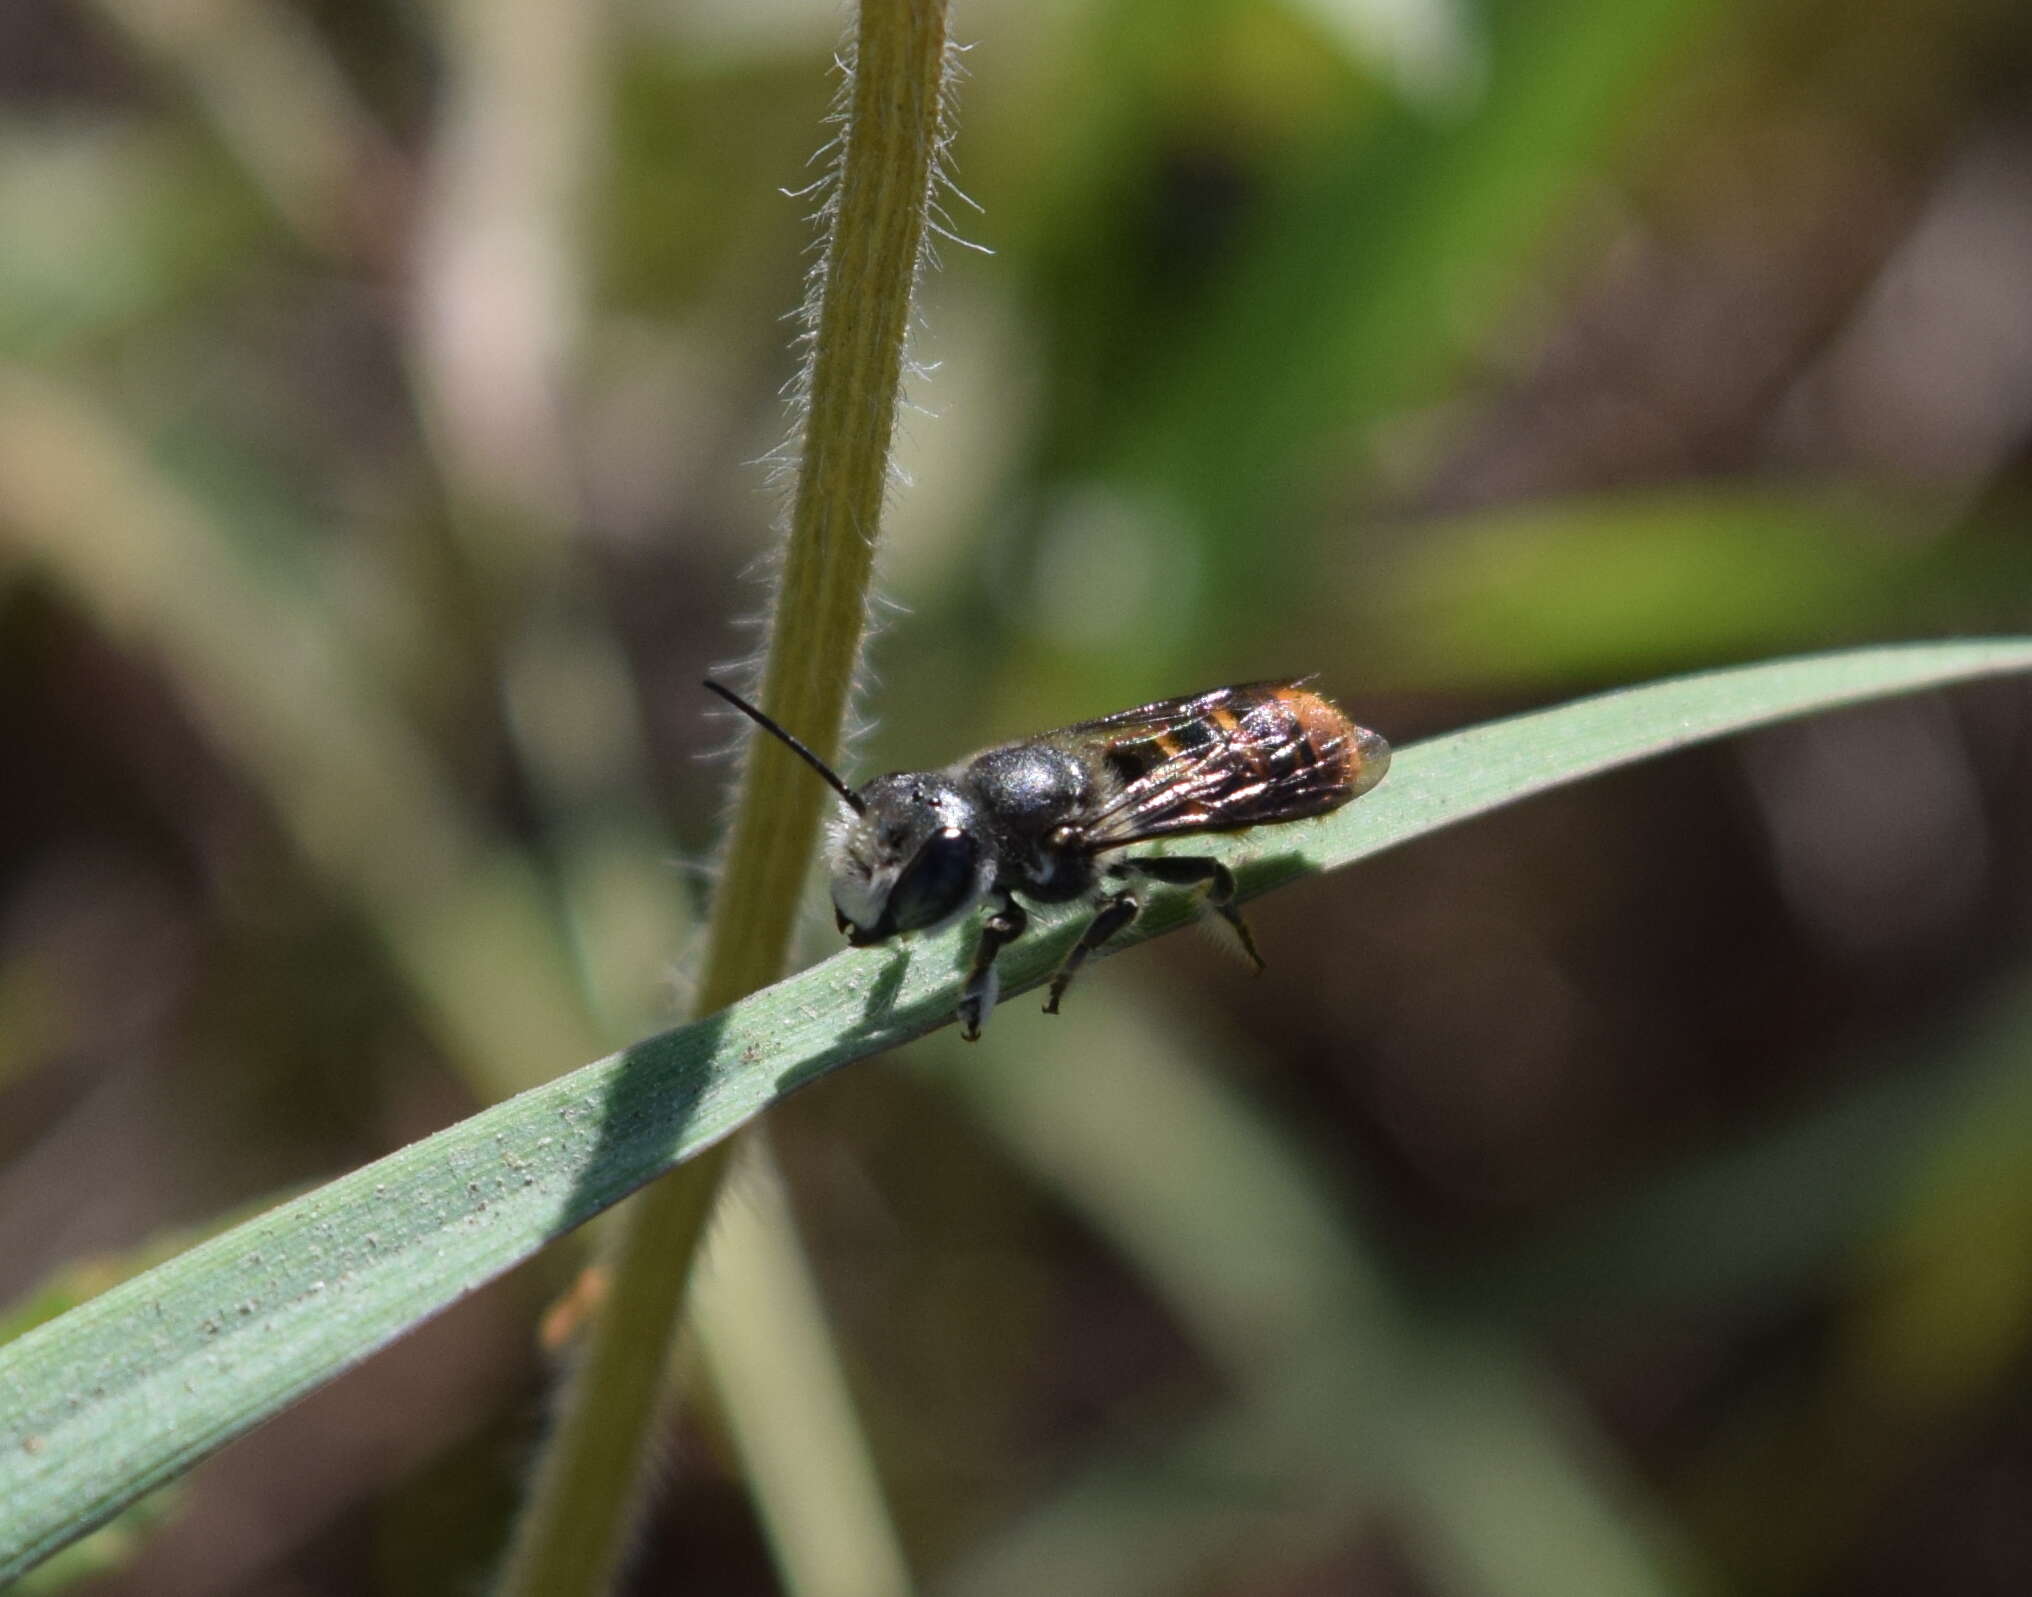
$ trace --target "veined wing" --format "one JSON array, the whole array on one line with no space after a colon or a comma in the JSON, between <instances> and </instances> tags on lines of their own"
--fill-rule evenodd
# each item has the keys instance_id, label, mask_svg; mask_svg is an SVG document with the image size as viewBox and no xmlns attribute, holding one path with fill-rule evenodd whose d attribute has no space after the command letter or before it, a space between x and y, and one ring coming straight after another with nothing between
<instances>
[{"instance_id":1,"label":"veined wing","mask_svg":"<svg viewBox=\"0 0 2032 1597\"><path fill-rule=\"evenodd\" d=\"M1374 786L1387 764L1387 747L1378 736L1353 726L1334 704L1292 679L1218 689L1195 696L1166 700L1068 728L1057 736L1078 741L1096 753L1118 784L1085 822L1088 845L1100 850L1179 833L1233 830L1327 812Z\"/></svg>"}]
</instances>

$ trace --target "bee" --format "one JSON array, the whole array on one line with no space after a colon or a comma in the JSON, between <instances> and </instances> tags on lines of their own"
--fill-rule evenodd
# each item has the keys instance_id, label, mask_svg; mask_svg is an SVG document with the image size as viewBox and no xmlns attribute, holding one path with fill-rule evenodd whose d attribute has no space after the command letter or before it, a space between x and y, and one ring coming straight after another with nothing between
<instances>
[{"instance_id":1,"label":"bee","mask_svg":"<svg viewBox=\"0 0 2032 1597\"><path fill-rule=\"evenodd\" d=\"M1051 980L1044 1011L1053 1013L1088 956L1137 918L1139 880L1203 889L1205 905L1230 925L1259 972L1264 964L1234 903L1236 884L1228 866L1215 858L1177 855L1122 856L1117 852L1155 839L1243 829L1328 813L1372 790L1387 772L1391 752L1383 736L1356 725L1330 700L1293 678L1233 686L1153 703L984 750L936 771L890 773L851 788L813 751L753 705L715 681L703 684L798 754L832 788L850 813L832 837L831 894L839 928L856 948L878 944L902 933L940 930L989 901L958 1010L964 1037L975 1041L998 996L996 956L1026 931L1029 918L1017 895L1043 906L1089 899L1096 913Z\"/></svg>"}]
</instances>

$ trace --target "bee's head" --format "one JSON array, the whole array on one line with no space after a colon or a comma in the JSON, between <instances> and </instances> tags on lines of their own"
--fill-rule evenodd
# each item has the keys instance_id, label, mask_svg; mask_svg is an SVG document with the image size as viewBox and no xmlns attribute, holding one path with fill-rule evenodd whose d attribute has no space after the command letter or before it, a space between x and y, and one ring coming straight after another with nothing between
<instances>
[{"instance_id":1,"label":"bee's head","mask_svg":"<svg viewBox=\"0 0 2032 1597\"><path fill-rule=\"evenodd\" d=\"M834 837L831 890L839 926L855 947L878 943L898 933L939 927L967 911L991 885L995 865L983 844L975 807L951 778L938 773L900 773L874 779L854 794L853 813Z\"/></svg>"},{"instance_id":2,"label":"bee's head","mask_svg":"<svg viewBox=\"0 0 2032 1597\"><path fill-rule=\"evenodd\" d=\"M952 779L939 773L892 774L852 790L818 755L754 705L718 683L707 681L704 685L797 753L838 795L851 813L833 836L832 894L839 926L855 947L880 942L898 933L937 927L964 913L991 886L996 866L978 828L976 808Z\"/></svg>"}]
</instances>

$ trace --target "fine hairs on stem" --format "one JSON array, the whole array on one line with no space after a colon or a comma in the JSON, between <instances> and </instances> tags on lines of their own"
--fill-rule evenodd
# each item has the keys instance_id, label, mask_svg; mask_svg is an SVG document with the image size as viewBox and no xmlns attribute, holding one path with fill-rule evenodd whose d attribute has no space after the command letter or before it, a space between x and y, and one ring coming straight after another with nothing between
<instances>
[{"instance_id":1,"label":"fine hairs on stem","mask_svg":"<svg viewBox=\"0 0 2032 1597\"><path fill-rule=\"evenodd\" d=\"M951 59L943 0L862 0L852 48L841 56L844 77L818 212L824 226L802 313L800 372L789 390L794 434L776 469L793 469L788 520L754 699L771 719L797 729L820 761L834 758L867 628L877 531L892 478L891 449L916 285L923 266L948 124ZM506 1597L592 1597L609 1589L626 1556L663 1411L663 1380L696 1254L733 1144L721 1141L624 1208L605 1266L609 1286L565 1385L498 1583ZM779 739L756 736L742 766L696 1004L701 1014L719 1010L781 976L827 794ZM873 1576L885 1587L898 1580L893 1566Z\"/></svg>"}]
</instances>

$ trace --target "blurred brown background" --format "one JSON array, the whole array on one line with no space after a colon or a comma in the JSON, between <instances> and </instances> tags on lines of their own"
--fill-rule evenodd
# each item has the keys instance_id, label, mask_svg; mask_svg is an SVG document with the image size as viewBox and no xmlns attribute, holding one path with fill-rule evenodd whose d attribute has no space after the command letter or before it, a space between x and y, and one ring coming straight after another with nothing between
<instances>
[{"instance_id":1,"label":"blurred brown background","mask_svg":"<svg viewBox=\"0 0 2032 1597\"><path fill-rule=\"evenodd\" d=\"M811 178L842 16L832 4L8 0L0 16L0 1292L12 1331L246 1213L680 1016L726 769L697 678L752 649L776 504L759 461L780 441ZM792 1202L903 1546L926 1592L2004 1594L2032 1588L2032 697L2005 683L1806 722L1591 783L1260 903L1261 980L1185 938L1098 967L1055 1023L1014 1001L975 1051L945 1035L827 1082L772 1118ZM972 746L1215 683L1305 670L1395 742L1665 672L1849 643L2032 628L2032 14L2004 0L1549 0L1207 0L963 4L954 230L931 277L887 561L858 768L938 764ZM479 1589L549 1384L533 1321L571 1266L554 1258L490 1289L223 1455L88 1546L35 1588L110 1593L417 1593ZM674 1433L636 1589L779 1590L725 1410L705 1383Z\"/></svg>"}]
</instances>

